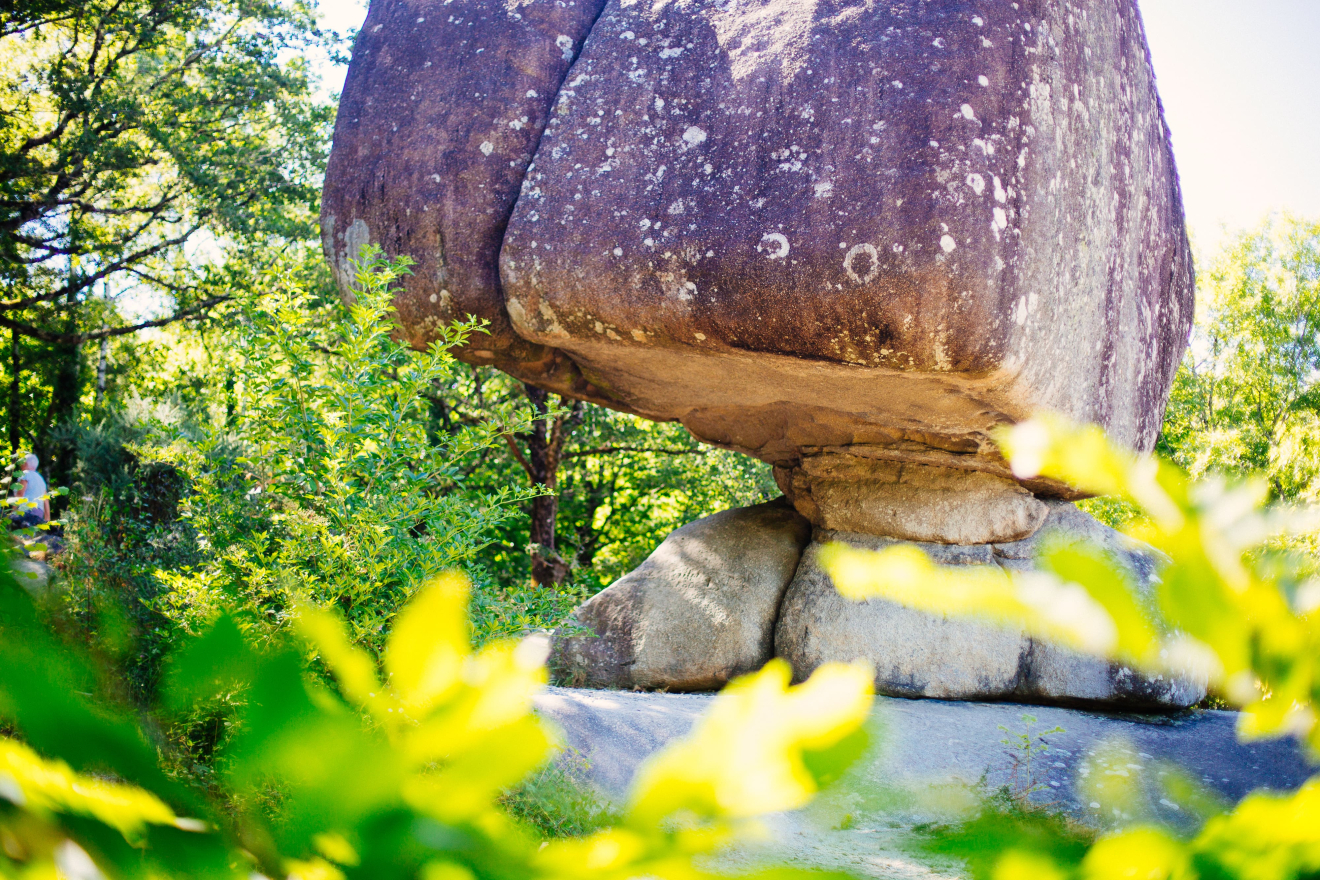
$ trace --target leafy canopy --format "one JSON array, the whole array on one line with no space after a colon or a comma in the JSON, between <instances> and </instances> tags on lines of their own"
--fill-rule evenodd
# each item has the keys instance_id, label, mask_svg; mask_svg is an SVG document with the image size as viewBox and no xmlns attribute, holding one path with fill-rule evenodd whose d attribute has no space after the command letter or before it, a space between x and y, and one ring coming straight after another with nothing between
<instances>
[{"instance_id":1,"label":"leafy canopy","mask_svg":"<svg viewBox=\"0 0 1320 880\"><path fill-rule=\"evenodd\" d=\"M197 310L227 297L204 288L207 255L242 241L271 236L286 241L310 238L332 110L317 94L304 52L329 43L315 26L314 6L304 0L47 0L6 5L0 13L0 294L0 324L49 342L83 338L98 327L49 326L58 311L88 304L97 285L103 290L143 285ZM91 308L84 317L89 322L115 321L113 310Z\"/></svg>"}]
</instances>

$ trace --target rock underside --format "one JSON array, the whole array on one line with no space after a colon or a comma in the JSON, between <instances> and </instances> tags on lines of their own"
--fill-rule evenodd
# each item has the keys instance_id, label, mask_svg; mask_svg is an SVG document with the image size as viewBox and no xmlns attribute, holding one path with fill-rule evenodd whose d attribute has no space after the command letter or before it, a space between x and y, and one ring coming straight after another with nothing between
<instances>
[{"instance_id":1,"label":"rock underside","mask_svg":"<svg viewBox=\"0 0 1320 880\"><path fill-rule=\"evenodd\" d=\"M965 617L948 617L881 600L853 602L840 595L818 561L821 549L832 540L870 549L902 543L898 540L815 528L782 501L729 511L695 522L673 533L640 567L582 605L574 616L586 633L556 635L551 662L558 679L572 686L628 689L711 690L777 656L788 660L798 681L826 662L865 659L874 668L876 692L893 696L1103 705L1156 710L1178 709L1197 704L1206 694L1206 682L1192 673L1149 674L1031 637L1019 631ZM1043 526L1026 540L964 545L917 543L938 565L984 565L1018 571L1031 569L1037 546L1044 536L1086 541L1101 548L1128 571L1146 599L1154 578L1152 559L1137 546L1065 501L1041 502Z\"/></svg>"}]
</instances>

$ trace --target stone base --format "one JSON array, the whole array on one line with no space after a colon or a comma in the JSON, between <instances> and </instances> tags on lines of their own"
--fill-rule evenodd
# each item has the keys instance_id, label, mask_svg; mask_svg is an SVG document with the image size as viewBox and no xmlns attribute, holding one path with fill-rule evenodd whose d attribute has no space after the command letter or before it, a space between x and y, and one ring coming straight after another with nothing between
<instances>
[{"instance_id":1,"label":"stone base","mask_svg":"<svg viewBox=\"0 0 1320 880\"><path fill-rule=\"evenodd\" d=\"M550 664L559 679L576 687L711 690L720 688L732 678L758 669L772 656L775 623L781 601L811 535L811 525L784 500L721 512L676 529L639 567L584 603L575 613L576 620L598 635L555 636Z\"/></svg>"},{"instance_id":2,"label":"stone base","mask_svg":"<svg viewBox=\"0 0 1320 880\"><path fill-rule=\"evenodd\" d=\"M673 533L640 567L582 605L575 614L579 622L598 635L556 635L551 662L559 681L577 686L695 691L717 689L732 677L758 668L775 655L788 659L799 681L825 662L864 659L874 666L876 692L890 696L1019 701L1162 710L1183 709L1205 698L1206 683L1191 676L1153 676L974 619L944 617L878 599L859 603L842 598L818 562L820 549L831 540L873 549L902 542L895 539L815 528L783 501L725 512L694 522ZM993 565L1012 570L1031 569L1040 538L1057 532L1093 542L1130 569L1141 590L1150 591L1154 575L1153 560L1123 537L1066 501L1038 501L1046 511L1042 528L1024 541L990 544L917 544L938 563L948 565Z\"/></svg>"},{"instance_id":3,"label":"stone base","mask_svg":"<svg viewBox=\"0 0 1320 880\"><path fill-rule=\"evenodd\" d=\"M1172 766L1231 806L1257 787L1286 792L1303 784L1313 771L1302 743L1291 737L1242 743L1237 736L1238 713L1196 710L1169 717L1099 714L1075 709L986 703L882 699L873 708L872 745L848 774L803 810L767 817L768 835L733 855L734 867L749 869L765 863L842 871L849 876L918 880L968 877L967 865L957 862L942 868L936 856L919 856L920 829L960 818L950 812L968 799L938 794L970 791L1025 793L1032 803L1098 830L1133 821L1133 815L1182 835L1194 831L1203 817L1196 805L1160 783ZM709 695L642 693L610 694L552 687L536 697L537 712L560 728L573 770L613 803L626 804L628 787L647 757L687 734L717 698ZM1019 753L1000 742L1007 736L1001 726L1016 734L1062 729L1046 736L1049 754L1025 776ZM1134 784L1134 797L1121 804L1128 814L1115 817L1112 801L1097 801L1091 784L1117 768ZM1024 713L1038 718L1030 730L1022 719Z\"/></svg>"},{"instance_id":4,"label":"stone base","mask_svg":"<svg viewBox=\"0 0 1320 880\"><path fill-rule=\"evenodd\" d=\"M1188 677L1148 676L1129 667L1030 637L1024 633L965 617L950 617L918 610L885 600L853 602L842 597L818 561L821 548L835 540L870 550L901 543L887 538L817 530L785 595L777 623L775 653L791 662L797 680L802 680L823 663L865 658L874 666L876 693L893 696L950 699L997 699L1058 704L1101 704L1157 710L1178 709L1197 704L1206 694L1205 682ZM1122 546L1117 535L1066 502L1049 502L1051 514L1043 531L1086 532L1132 570L1142 589L1150 590L1151 562L1143 554ZM1017 570L1029 569L1036 539L1005 545L962 545L916 544L935 561L944 565L994 565Z\"/></svg>"}]
</instances>

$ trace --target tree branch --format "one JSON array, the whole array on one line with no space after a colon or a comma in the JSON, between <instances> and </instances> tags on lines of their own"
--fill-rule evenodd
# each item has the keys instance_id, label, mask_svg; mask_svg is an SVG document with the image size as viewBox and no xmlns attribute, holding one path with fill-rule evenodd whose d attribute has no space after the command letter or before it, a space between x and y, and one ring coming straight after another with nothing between
<instances>
[{"instance_id":1,"label":"tree branch","mask_svg":"<svg viewBox=\"0 0 1320 880\"><path fill-rule=\"evenodd\" d=\"M89 275L81 276L52 291L17 300L0 301L0 311L16 311L44 302L56 300L69 294L84 290L110 275L127 268L164 250L183 244L200 229L202 224L198 222L179 236L172 239L164 240L120 259ZM11 324L0 325L13 328Z\"/></svg>"},{"instance_id":2,"label":"tree branch","mask_svg":"<svg viewBox=\"0 0 1320 880\"><path fill-rule=\"evenodd\" d=\"M708 451L700 448L692 449L671 449L623 446L615 447L601 447L573 452L562 456L563 460L583 457L607 455L623 453L650 453L666 455L705 455Z\"/></svg>"},{"instance_id":3,"label":"tree branch","mask_svg":"<svg viewBox=\"0 0 1320 880\"><path fill-rule=\"evenodd\" d=\"M529 479L535 480L535 476L531 464L517 445L512 434L507 433L502 435L507 444L517 460L529 477Z\"/></svg>"},{"instance_id":4,"label":"tree branch","mask_svg":"<svg viewBox=\"0 0 1320 880\"><path fill-rule=\"evenodd\" d=\"M195 315L213 306L232 300L232 296L223 295L210 298L178 311L168 317L140 322L132 325L79 334L63 334L44 330L0 315L0 326L17 332L28 337L53 344L77 345L85 342L131 334L144 329L164 326Z\"/></svg>"}]
</instances>

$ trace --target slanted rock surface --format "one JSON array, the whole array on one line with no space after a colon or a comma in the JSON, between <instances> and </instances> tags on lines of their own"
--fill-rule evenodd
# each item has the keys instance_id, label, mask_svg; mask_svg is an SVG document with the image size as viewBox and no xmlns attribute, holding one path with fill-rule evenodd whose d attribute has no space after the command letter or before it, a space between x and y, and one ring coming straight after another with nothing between
<instances>
[{"instance_id":1,"label":"slanted rock surface","mask_svg":"<svg viewBox=\"0 0 1320 880\"><path fill-rule=\"evenodd\" d=\"M347 262L368 240L418 260L397 305L404 332L418 346L434 337L436 323L471 314L493 322L460 356L474 363L492 363L534 384L658 419L679 420L701 439L752 454L792 472L821 450L1009 475L989 438L992 428L1047 408L1102 425L1120 442L1142 451L1152 446L1192 319L1192 270L1174 166L1135 0L1079 8L1071 2L956 4L910 0L797 4L766 0L573 0L508 4L494 0L377 0L359 35L341 103L323 203L325 250L347 285ZM1067 486L1045 483L1032 490L1067 496Z\"/></svg>"},{"instance_id":2,"label":"slanted rock surface","mask_svg":"<svg viewBox=\"0 0 1320 880\"><path fill-rule=\"evenodd\" d=\"M668 536L643 564L586 602L574 614L589 634L556 637L550 664L560 679L581 686L601 688L669 688L679 690L715 690L734 677L758 669L773 656L775 625L781 600L811 534L811 525L782 500L723 512L686 525Z\"/></svg>"},{"instance_id":3,"label":"slanted rock surface","mask_svg":"<svg viewBox=\"0 0 1320 880\"><path fill-rule=\"evenodd\" d=\"M774 652L790 662L799 681L824 663L864 658L874 665L876 692L895 696L952 699L996 699L1113 705L1166 711L1196 705L1206 694L1205 680L1194 674L1147 675L1123 665L1070 650L1011 629L969 618L945 616L878 599L857 603L843 598L819 563L820 549L834 540L873 550L896 543L891 539L817 529L785 595L777 626ZM1029 541L966 546L918 544L935 562L945 565L993 565L1009 569L1030 570L1036 545L1047 534L1087 539L1103 548L1130 571L1139 588L1149 595L1153 563L1139 548L1066 502L1052 501L1043 528Z\"/></svg>"},{"instance_id":4,"label":"slanted rock surface","mask_svg":"<svg viewBox=\"0 0 1320 880\"><path fill-rule=\"evenodd\" d=\"M760 844L727 854L729 865L781 862L851 871L863 876L883 878L966 877L965 866L913 854L919 824L949 819L934 795L955 786L993 792L1003 787L1014 793L1039 785L1030 798L1097 828L1142 819L1187 832L1194 821L1193 805L1159 784L1173 766L1233 805L1256 787L1284 791L1299 787L1313 771L1296 739L1242 743L1236 738L1237 713L1192 711L1166 716L1098 714L1082 710L1012 704L878 698L873 711L873 746L848 775L807 809L768 817L768 837ZM688 733L716 697L708 695L624 693L552 688L535 699L538 712L563 730L565 744L587 769L588 781L607 796L621 803L638 768L650 755ZM1024 714L1038 719L1029 731L1064 730L1044 737L1050 750L1033 765L1033 777L1025 778L1016 752L1001 743L1009 735L1028 732ZM1098 800L1091 785L1111 772L1136 783L1137 799L1121 806Z\"/></svg>"}]
</instances>

